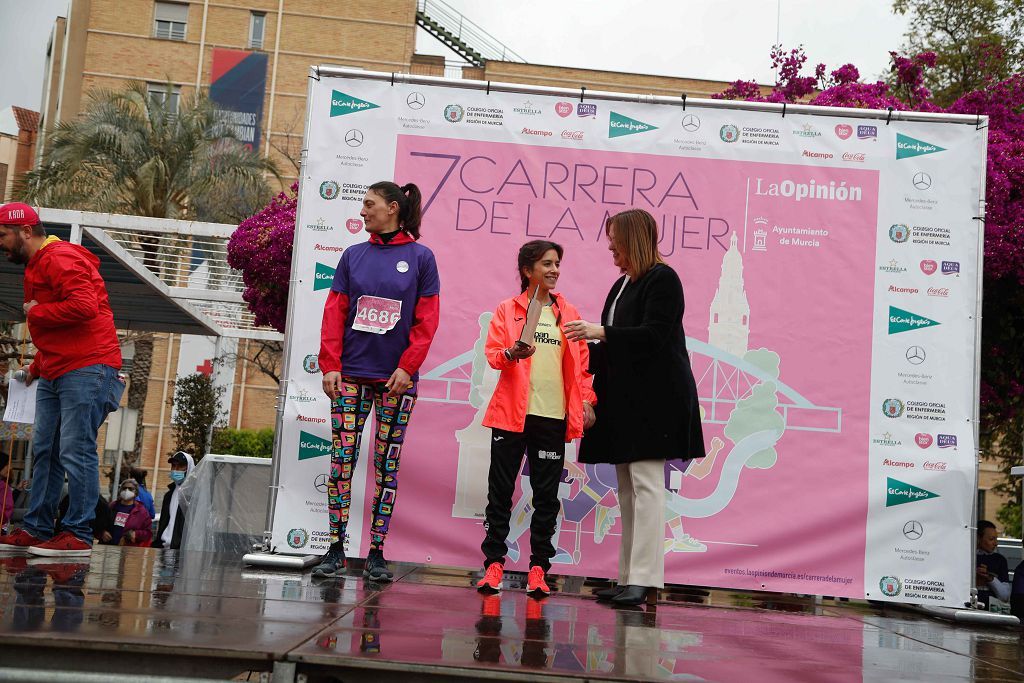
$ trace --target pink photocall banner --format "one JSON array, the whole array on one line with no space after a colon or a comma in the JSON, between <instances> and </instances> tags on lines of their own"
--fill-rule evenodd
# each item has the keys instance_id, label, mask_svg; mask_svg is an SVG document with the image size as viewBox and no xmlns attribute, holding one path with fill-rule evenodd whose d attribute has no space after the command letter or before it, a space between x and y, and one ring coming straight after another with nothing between
<instances>
[{"instance_id":1,"label":"pink photocall banner","mask_svg":"<svg viewBox=\"0 0 1024 683\"><path fill-rule=\"evenodd\" d=\"M685 469L666 466L665 560L669 582L863 598L868 475L868 423L878 173L870 170L693 158L402 135L397 140L394 178L419 185L424 196L423 242L435 252L442 280L442 322L422 372L419 399L403 452L400 494L388 542L389 558L446 565L478 566L491 433L480 422L497 377L483 359L482 344L491 312L500 300L518 294L517 249L527 240L545 238L565 246L559 289L590 320L597 321L606 295L616 276L602 228L608 216L632 206L649 210L661 225L660 251L682 279L686 300L684 327L704 414L705 457L692 460ZM615 577L620 533L613 466L576 464L576 443L567 448L553 573ZM529 556L530 487L522 476L514 499L509 567L526 570Z\"/></svg>"}]
</instances>

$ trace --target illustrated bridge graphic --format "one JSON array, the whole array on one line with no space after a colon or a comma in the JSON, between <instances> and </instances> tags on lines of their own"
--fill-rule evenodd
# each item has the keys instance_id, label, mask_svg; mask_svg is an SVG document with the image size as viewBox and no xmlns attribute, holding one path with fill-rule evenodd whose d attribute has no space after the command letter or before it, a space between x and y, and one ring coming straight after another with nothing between
<instances>
[{"instance_id":1,"label":"illustrated bridge graphic","mask_svg":"<svg viewBox=\"0 0 1024 683\"><path fill-rule=\"evenodd\" d=\"M774 383L777 389L778 409L785 421L786 430L839 433L842 426L842 408L817 405L793 388L757 366L723 350L688 336L686 341L697 386L699 399L706 412L704 423L725 425L737 403L750 395L754 387L760 384ZM470 405L469 396L472 386L472 366L476 352L470 349L421 374L419 401L426 401Z\"/></svg>"}]
</instances>

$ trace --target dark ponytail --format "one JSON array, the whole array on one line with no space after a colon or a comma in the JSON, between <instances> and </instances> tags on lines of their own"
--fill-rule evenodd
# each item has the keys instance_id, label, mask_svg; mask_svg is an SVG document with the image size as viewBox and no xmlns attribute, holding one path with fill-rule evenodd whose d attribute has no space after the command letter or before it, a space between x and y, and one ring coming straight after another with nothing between
<instances>
[{"instance_id":1,"label":"dark ponytail","mask_svg":"<svg viewBox=\"0 0 1024 683\"><path fill-rule=\"evenodd\" d=\"M400 187L391 181L382 181L373 184L368 189L382 197L387 203L396 202L399 207L398 221L399 227L415 239L419 240L420 234L421 212L421 205L422 197L419 189L413 182Z\"/></svg>"}]
</instances>

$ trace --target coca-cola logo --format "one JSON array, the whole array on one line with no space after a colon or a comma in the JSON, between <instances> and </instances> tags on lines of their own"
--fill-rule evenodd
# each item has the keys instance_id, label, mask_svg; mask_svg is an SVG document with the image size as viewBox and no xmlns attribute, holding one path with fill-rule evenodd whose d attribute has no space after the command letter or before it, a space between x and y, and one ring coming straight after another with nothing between
<instances>
[{"instance_id":1,"label":"coca-cola logo","mask_svg":"<svg viewBox=\"0 0 1024 683\"><path fill-rule=\"evenodd\" d=\"M929 287L926 293L930 296L938 297L943 298L948 298L950 292L949 288L941 288Z\"/></svg>"},{"instance_id":2,"label":"coca-cola logo","mask_svg":"<svg viewBox=\"0 0 1024 683\"><path fill-rule=\"evenodd\" d=\"M915 442L920 448L925 449L931 446L933 442L933 438L932 435L925 433L919 433L915 435Z\"/></svg>"},{"instance_id":3,"label":"coca-cola logo","mask_svg":"<svg viewBox=\"0 0 1024 683\"><path fill-rule=\"evenodd\" d=\"M363 222L359 219L348 219L346 222L346 227L350 233L355 234L361 231L363 227Z\"/></svg>"},{"instance_id":4,"label":"coca-cola logo","mask_svg":"<svg viewBox=\"0 0 1024 683\"><path fill-rule=\"evenodd\" d=\"M937 271L938 265L936 261L927 259L920 262L920 268L923 273L927 275L931 275Z\"/></svg>"},{"instance_id":5,"label":"coca-cola logo","mask_svg":"<svg viewBox=\"0 0 1024 683\"><path fill-rule=\"evenodd\" d=\"M848 162L854 162L863 163L866 159L866 155L863 153L850 153L848 152L843 154L842 160Z\"/></svg>"},{"instance_id":6,"label":"coca-cola logo","mask_svg":"<svg viewBox=\"0 0 1024 683\"><path fill-rule=\"evenodd\" d=\"M927 460L924 464L923 469L927 470L938 471L947 471L948 464L945 462L927 462Z\"/></svg>"},{"instance_id":7,"label":"coca-cola logo","mask_svg":"<svg viewBox=\"0 0 1024 683\"><path fill-rule=\"evenodd\" d=\"M563 118L568 117L573 111L573 105L568 102L558 102L555 106L555 110L558 115Z\"/></svg>"},{"instance_id":8,"label":"coca-cola logo","mask_svg":"<svg viewBox=\"0 0 1024 683\"><path fill-rule=\"evenodd\" d=\"M583 131L562 130L561 135L562 139L572 140L579 141L583 140L584 136Z\"/></svg>"},{"instance_id":9,"label":"coca-cola logo","mask_svg":"<svg viewBox=\"0 0 1024 683\"><path fill-rule=\"evenodd\" d=\"M839 124L835 126L835 133L840 139L844 140L848 139L852 136L853 132L852 126L845 124Z\"/></svg>"}]
</instances>

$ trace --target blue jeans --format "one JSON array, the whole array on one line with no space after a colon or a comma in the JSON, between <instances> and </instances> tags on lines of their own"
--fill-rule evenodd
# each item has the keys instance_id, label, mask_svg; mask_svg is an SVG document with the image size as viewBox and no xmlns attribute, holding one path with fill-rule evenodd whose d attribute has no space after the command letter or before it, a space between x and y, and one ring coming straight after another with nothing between
<instances>
[{"instance_id":1,"label":"blue jeans","mask_svg":"<svg viewBox=\"0 0 1024 683\"><path fill-rule=\"evenodd\" d=\"M97 364L70 371L51 381L39 378L37 389L33 447L33 469L29 505L23 524L25 531L38 538L48 539L53 536L54 524L66 474L69 488L69 507L63 518L62 528L91 545L93 534L91 526L99 497L99 468L96 442L98 429L108 414L117 408L125 387L113 367Z\"/></svg>"}]
</instances>

